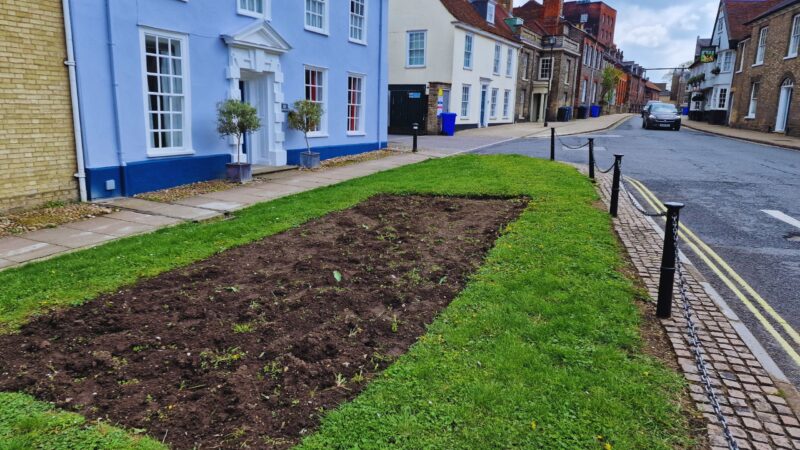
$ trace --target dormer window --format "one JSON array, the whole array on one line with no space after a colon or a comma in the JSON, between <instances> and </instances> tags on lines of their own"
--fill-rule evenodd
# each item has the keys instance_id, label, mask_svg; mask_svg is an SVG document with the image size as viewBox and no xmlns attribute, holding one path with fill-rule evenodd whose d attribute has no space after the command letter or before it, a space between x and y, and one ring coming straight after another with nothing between
<instances>
[{"instance_id":1,"label":"dormer window","mask_svg":"<svg viewBox=\"0 0 800 450\"><path fill-rule=\"evenodd\" d=\"M495 20L496 5L493 1L489 1L488 3L487 1L487 14L486 19L488 23L494 24Z\"/></svg>"}]
</instances>

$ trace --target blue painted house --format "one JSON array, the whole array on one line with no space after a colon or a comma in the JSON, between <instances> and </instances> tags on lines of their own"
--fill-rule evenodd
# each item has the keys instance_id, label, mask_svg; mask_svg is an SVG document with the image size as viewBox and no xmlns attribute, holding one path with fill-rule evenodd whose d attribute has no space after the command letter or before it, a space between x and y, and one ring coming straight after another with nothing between
<instances>
[{"instance_id":1,"label":"blue painted house","mask_svg":"<svg viewBox=\"0 0 800 450\"><path fill-rule=\"evenodd\" d=\"M264 127L247 138L247 160L255 165L278 166L297 163L305 145L302 134L287 128L287 106L302 98L322 103L325 114L319 130L311 134L311 145L326 158L371 151L387 145L387 0L71 0L70 14L77 74L77 88L87 188L92 199L134 194L224 176L225 167L236 155L235 141L220 138L216 131L216 104L228 98L243 99L257 108Z\"/></svg>"}]
</instances>

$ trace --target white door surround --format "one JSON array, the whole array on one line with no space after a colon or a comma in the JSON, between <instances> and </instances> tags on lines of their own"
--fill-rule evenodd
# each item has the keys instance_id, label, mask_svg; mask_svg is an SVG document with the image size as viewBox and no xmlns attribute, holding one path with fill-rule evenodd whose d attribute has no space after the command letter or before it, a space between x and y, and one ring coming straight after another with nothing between
<instances>
[{"instance_id":1,"label":"white door surround","mask_svg":"<svg viewBox=\"0 0 800 450\"><path fill-rule=\"evenodd\" d=\"M775 132L785 132L788 120L789 111L793 92L793 81L787 78L782 84L780 90L778 108L775 128Z\"/></svg>"},{"instance_id":2,"label":"white door surround","mask_svg":"<svg viewBox=\"0 0 800 450\"><path fill-rule=\"evenodd\" d=\"M257 108L262 119L262 130L252 136L248 156L250 163L277 166L287 165L286 151L284 147L285 137L284 126L285 118L282 108L284 97L283 89L284 75L281 67L280 56L292 48L267 22L257 22L252 25L234 34L221 36L229 46L229 66L226 73L229 83L228 99L242 99L239 82L244 80L249 87L245 97ZM235 142L231 142L231 153L236 154Z\"/></svg>"}]
</instances>

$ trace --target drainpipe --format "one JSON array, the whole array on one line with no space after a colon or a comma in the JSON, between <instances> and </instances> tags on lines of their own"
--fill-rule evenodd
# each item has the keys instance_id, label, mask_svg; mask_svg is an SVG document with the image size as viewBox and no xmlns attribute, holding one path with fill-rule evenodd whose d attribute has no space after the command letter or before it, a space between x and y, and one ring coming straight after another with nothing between
<instances>
[{"instance_id":1,"label":"drainpipe","mask_svg":"<svg viewBox=\"0 0 800 450\"><path fill-rule=\"evenodd\" d=\"M381 134L383 130L381 123L381 116L384 114L388 114L388 111L383 111L382 106L382 97L384 93L382 89L383 61L383 49L384 19L383 21L384 0L379 0L380 7L379 10L379 54L378 65L379 69L378 74L378 87L379 91L378 100L378 112L377 135L379 146L381 143Z\"/></svg>"},{"instance_id":2,"label":"drainpipe","mask_svg":"<svg viewBox=\"0 0 800 450\"><path fill-rule=\"evenodd\" d=\"M67 59L64 64L68 67L73 124L73 128L76 150L77 173L74 176L78 179L80 199L83 203L88 200L87 192L82 131L76 73L76 66L73 43L71 17L70 0L62 0L62 8L64 19Z\"/></svg>"},{"instance_id":3,"label":"drainpipe","mask_svg":"<svg viewBox=\"0 0 800 450\"><path fill-rule=\"evenodd\" d=\"M119 90L115 58L115 44L111 8L112 0L106 0L106 22L108 33L109 56L110 60L113 92L113 109L115 128L116 151L118 162L121 168L120 175L120 190L123 196L127 196L127 192L125 172L126 163L124 158L120 133L121 129L119 115Z\"/></svg>"}]
</instances>

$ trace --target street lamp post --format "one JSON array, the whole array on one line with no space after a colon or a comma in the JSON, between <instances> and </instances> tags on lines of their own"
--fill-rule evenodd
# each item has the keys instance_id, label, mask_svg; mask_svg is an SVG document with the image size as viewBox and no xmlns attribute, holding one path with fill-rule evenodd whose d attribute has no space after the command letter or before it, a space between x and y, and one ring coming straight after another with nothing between
<instances>
[{"instance_id":1,"label":"street lamp post","mask_svg":"<svg viewBox=\"0 0 800 450\"><path fill-rule=\"evenodd\" d=\"M556 36L547 36L545 39L545 45L550 45L550 69L548 83L548 93L545 105L544 127L549 127L548 121L549 105L551 101L552 89L552 82L554 67L554 47L556 43Z\"/></svg>"}]
</instances>

